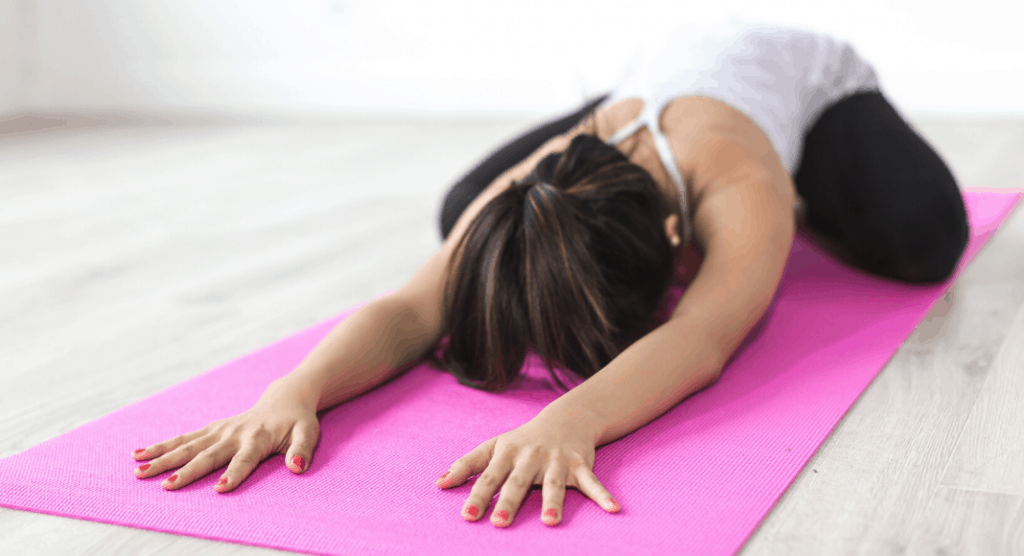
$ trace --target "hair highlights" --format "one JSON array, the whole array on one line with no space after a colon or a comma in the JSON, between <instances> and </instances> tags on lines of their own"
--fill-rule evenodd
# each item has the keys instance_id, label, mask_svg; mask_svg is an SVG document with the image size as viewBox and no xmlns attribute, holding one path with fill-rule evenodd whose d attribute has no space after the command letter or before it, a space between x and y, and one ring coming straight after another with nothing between
<instances>
[{"instance_id":1,"label":"hair highlights","mask_svg":"<svg viewBox=\"0 0 1024 556\"><path fill-rule=\"evenodd\" d=\"M649 174L612 147L590 135L578 135L565 151L546 156L529 176L495 197L480 211L455 249L445 291L445 328L448 338L439 360L462 384L489 391L502 391L516 380L529 349L543 358L555 383L566 389L554 369L561 366L583 377L590 377L655 325L655 317L673 276L674 254L663 229L663 219L672 211Z\"/></svg>"}]
</instances>

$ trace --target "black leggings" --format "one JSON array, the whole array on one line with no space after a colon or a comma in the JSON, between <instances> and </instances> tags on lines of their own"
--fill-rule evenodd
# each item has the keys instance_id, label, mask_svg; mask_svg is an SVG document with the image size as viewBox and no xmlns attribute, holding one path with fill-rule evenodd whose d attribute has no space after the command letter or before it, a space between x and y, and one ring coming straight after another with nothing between
<instances>
[{"instance_id":1,"label":"black leggings","mask_svg":"<svg viewBox=\"0 0 1024 556\"><path fill-rule=\"evenodd\" d=\"M908 126L879 91L857 93L839 101L824 112L806 135L800 165L793 178L799 194L805 201L808 225L846 245L861 268L886 277L915 282L942 281L950 275L967 244L969 233L965 207L958 187L948 167L928 144ZM530 130L502 146L458 181L445 196L440 215L441 236L445 239L468 204L502 172L521 161L549 139L574 127L606 97L600 97L570 114Z\"/></svg>"}]
</instances>

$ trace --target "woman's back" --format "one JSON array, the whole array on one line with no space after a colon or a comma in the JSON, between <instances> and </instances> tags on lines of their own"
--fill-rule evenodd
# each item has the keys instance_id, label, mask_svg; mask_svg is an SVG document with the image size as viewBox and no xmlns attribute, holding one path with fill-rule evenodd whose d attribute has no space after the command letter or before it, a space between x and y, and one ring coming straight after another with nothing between
<instances>
[{"instance_id":1,"label":"woman's back","mask_svg":"<svg viewBox=\"0 0 1024 556\"><path fill-rule=\"evenodd\" d=\"M878 78L871 65L859 57L850 45L827 35L796 29L733 22L727 25L702 29L697 33L680 30L669 35L646 52L642 64L616 88L604 105L608 106L629 98L641 98L652 103L654 109L659 110L677 98L697 96L718 100L737 110L760 128L778 154L784 169L792 174L799 165L803 135L828 106L858 91L879 90Z\"/></svg>"}]
</instances>

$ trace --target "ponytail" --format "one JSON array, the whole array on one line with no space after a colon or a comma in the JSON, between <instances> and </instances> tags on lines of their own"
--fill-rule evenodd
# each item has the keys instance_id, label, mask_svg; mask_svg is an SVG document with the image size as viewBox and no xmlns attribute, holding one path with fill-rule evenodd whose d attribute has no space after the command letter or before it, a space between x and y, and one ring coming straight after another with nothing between
<instances>
[{"instance_id":1,"label":"ponytail","mask_svg":"<svg viewBox=\"0 0 1024 556\"><path fill-rule=\"evenodd\" d=\"M661 224L671 210L648 173L611 147L591 135L579 135L564 152L549 154L524 181L515 182L481 209L455 249L446 287L444 325L449 337L439 360L462 384L489 391L505 390L518 376L529 348L541 357L559 388L567 389L553 369L560 366L582 377L590 377L655 325L654 316L662 302L673 274L673 253Z\"/></svg>"}]
</instances>

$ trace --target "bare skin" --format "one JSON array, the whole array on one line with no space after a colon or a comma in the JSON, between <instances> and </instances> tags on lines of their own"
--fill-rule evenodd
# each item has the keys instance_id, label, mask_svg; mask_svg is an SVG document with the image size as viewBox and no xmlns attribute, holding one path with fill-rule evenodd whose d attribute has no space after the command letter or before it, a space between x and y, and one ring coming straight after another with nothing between
<instances>
[{"instance_id":1,"label":"bare skin","mask_svg":"<svg viewBox=\"0 0 1024 556\"><path fill-rule=\"evenodd\" d=\"M593 473L596 447L615 440L653 420L684 398L716 381L726 361L767 308L776 289L795 233L795 188L762 132L742 114L717 100L685 96L668 104L660 120L690 190L695 246L677 249L677 257L702 261L699 267L689 264L688 288L669 320L636 342L595 375L547 406L534 419L516 429L485 441L453 463L437 482L438 488L456 488L479 474L460 512L466 520L481 520L495 493L501 493L489 520L496 526L510 526L531 486L542 485L542 521L550 526L560 523L566 488L576 488L610 513L621 507ZM264 458L285 453L288 467L297 474L309 469L320 432L315 412L333 407L392 378L420 360L441 338L441 295L452 249L482 206L516 179L522 179L545 154L564 149L575 134L592 133L604 139L637 116L643 105L639 100L626 100L603 109L566 134L553 138L527 159L498 177L464 212L445 243L400 290L369 303L333 329L297 368L272 384L251 410L132 453L137 460L152 459L149 467L135 468L136 477L149 478L175 468L177 474L161 483L168 491L180 488L228 464L215 489L223 493L238 487ZM673 207L678 205L677 193L658 157L650 134L645 128L618 146L631 160L649 171ZM679 237L679 215L665 218L665 234L675 244Z\"/></svg>"}]
</instances>

